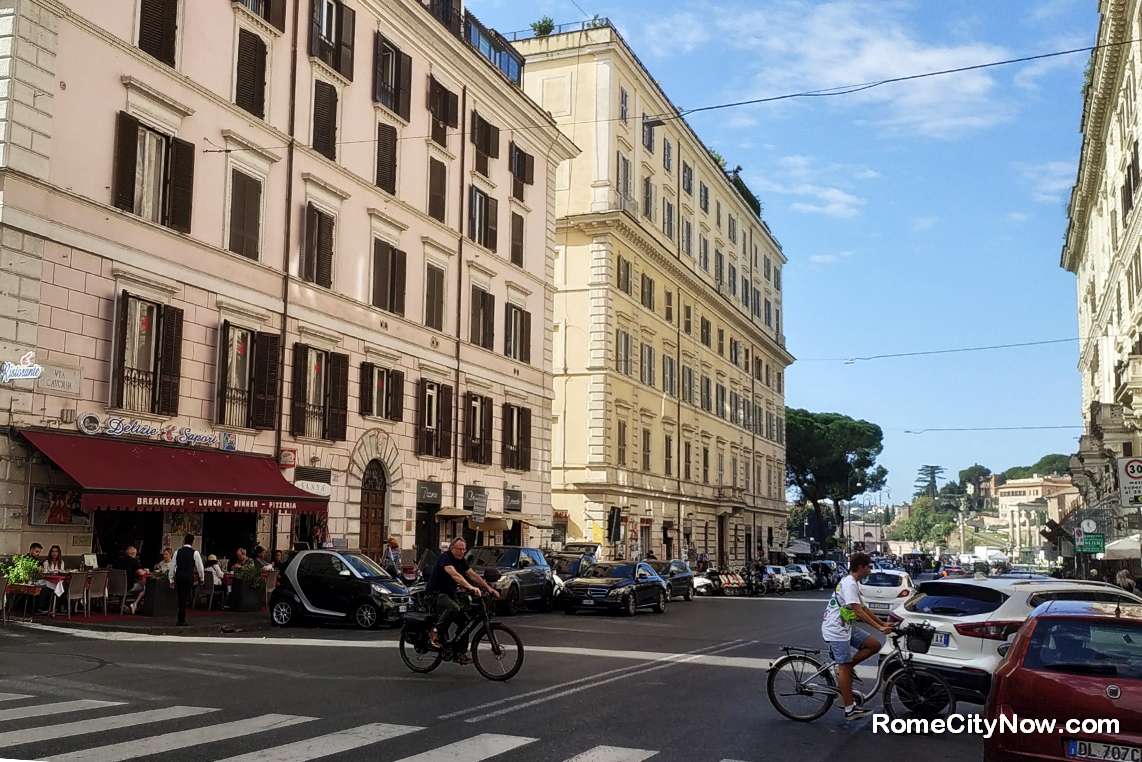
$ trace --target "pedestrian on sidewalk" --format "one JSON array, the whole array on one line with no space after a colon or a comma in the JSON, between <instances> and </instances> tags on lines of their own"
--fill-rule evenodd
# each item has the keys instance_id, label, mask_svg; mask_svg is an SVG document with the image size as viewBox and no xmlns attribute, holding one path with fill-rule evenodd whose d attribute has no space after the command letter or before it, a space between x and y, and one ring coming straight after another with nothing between
<instances>
[{"instance_id":1,"label":"pedestrian on sidewalk","mask_svg":"<svg viewBox=\"0 0 1142 762\"><path fill-rule=\"evenodd\" d=\"M199 552L193 547L194 535L189 533L184 536L184 546L175 553L169 569L171 585L176 591L178 603L178 612L176 626L188 626L186 619L186 610L193 600L193 592L196 581L203 580L205 574L202 558Z\"/></svg>"}]
</instances>

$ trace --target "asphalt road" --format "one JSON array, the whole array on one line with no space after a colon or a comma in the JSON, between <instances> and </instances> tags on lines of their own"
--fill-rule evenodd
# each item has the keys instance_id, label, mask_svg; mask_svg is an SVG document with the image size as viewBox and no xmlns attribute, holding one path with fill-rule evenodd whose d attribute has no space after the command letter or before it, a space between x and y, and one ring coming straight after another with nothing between
<instances>
[{"instance_id":1,"label":"asphalt road","mask_svg":"<svg viewBox=\"0 0 1142 762\"><path fill-rule=\"evenodd\" d=\"M982 742L971 735L915 736L873 734L870 720L845 724L839 708L812 725L789 722L775 712L764 693L765 668L783 643L817 646L824 593L801 593L783 598L715 598L672 602L663 616L641 611L634 620L595 614L527 614L505 621L521 635L528 649L522 673L505 685L483 680L473 668L446 664L428 676L413 675L399 660L395 631L365 633L328 627L204 637L81 637L71 633L11 625L0 630L0 758L99 762L123 760L282 762L365 760L380 762L640 762L734 762L919 759L929 762L979 760Z\"/></svg>"}]
</instances>

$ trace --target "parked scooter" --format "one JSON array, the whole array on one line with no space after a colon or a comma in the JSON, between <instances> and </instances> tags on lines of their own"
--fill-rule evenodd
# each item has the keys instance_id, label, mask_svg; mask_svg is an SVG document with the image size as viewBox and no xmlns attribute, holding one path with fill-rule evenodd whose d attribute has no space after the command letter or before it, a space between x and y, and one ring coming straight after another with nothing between
<instances>
[{"instance_id":1,"label":"parked scooter","mask_svg":"<svg viewBox=\"0 0 1142 762\"><path fill-rule=\"evenodd\" d=\"M714 584L711 579L707 576L707 573L695 573L693 577L693 585L695 595L706 596L710 596L714 594Z\"/></svg>"}]
</instances>

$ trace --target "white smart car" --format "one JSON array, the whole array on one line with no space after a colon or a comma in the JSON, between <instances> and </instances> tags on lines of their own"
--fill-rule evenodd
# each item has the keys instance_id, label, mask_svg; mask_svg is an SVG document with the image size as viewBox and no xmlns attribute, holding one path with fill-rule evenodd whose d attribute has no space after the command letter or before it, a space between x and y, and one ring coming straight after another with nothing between
<instances>
[{"instance_id":1,"label":"white smart car","mask_svg":"<svg viewBox=\"0 0 1142 762\"><path fill-rule=\"evenodd\" d=\"M860 582L862 599L867 607L881 619L888 620L891 611L905 603L915 589L912 578L906 572L881 570L873 572Z\"/></svg>"}]
</instances>

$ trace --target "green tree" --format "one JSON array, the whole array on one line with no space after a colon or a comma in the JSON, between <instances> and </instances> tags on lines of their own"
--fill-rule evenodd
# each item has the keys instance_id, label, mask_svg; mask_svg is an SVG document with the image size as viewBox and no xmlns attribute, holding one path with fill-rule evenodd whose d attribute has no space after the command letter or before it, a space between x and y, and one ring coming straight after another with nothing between
<instances>
[{"instance_id":1,"label":"green tree","mask_svg":"<svg viewBox=\"0 0 1142 762\"><path fill-rule=\"evenodd\" d=\"M990 479L992 472L987 468L977 463L959 472L959 484L967 491L968 484L972 487L969 497L969 503L971 510L978 511L982 510L984 506L984 500L982 496L982 484Z\"/></svg>"},{"instance_id":2,"label":"green tree","mask_svg":"<svg viewBox=\"0 0 1142 762\"><path fill-rule=\"evenodd\" d=\"M1061 454L1051 454L1043 457L1033 465L1028 467L1013 467L1004 472L1004 476L1008 479L1030 478L1037 474L1041 476L1050 475L1066 475L1069 471L1069 457Z\"/></svg>"},{"instance_id":3,"label":"green tree","mask_svg":"<svg viewBox=\"0 0 1142 762\"><path fill-rule=\"evenodd\" d=\"M867 491L879 491L887 479L887 471L875 462L883 447L883 433L878 425L835 413L813 413L802 409L786 408L786 443L787 485L797 490L801 502L811 505L816 519L817 538L822 548L826 547L824 529L827 525L822 510L822 503L827 500L832 501L833 523L843 531L843 503Z\"/></svg>"},{"instance_id":4,"label":"green tree","mask_svg":"<svg viewBox=\"0 0 1142 762\"><path fill-rule=\"evenodd\" d=\"M920 467L915 485L915 497L926 496L935 498L939 491L937 480L944 474L945 470L942 466L934 465L925 465Z\"/></svg>"},{"instance_id":5,"label":"green tree","mask_svg":"<svg viewBox=\"0 0 1142 762\"><path fill-rule=\"evenodd\" d=\"M555 25L554 20L548 16L543 16L537 21L530 24L532 30L536 37L544 37L549 35L554 31Z\"/></svg>"}]
</instances>

